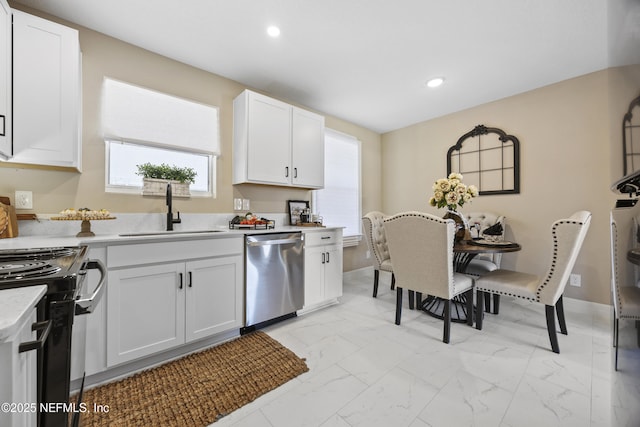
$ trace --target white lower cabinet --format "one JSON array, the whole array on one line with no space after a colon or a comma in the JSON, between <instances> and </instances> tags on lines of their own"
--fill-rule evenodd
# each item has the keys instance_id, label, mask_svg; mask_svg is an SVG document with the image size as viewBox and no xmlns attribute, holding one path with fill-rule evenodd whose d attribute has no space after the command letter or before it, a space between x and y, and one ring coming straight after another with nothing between
<instances>
[{"instance_id":1,"label":"white lower cabinet","mask_svg":"<svg viewBox=\"0 0 640 427\"><path fill-rule=\"evenodd\" d=\"M218 239L213 241L177 242L123 246L109 248L107 316L107 368L150 355L242 326L243 274L242 239ZM126 259L139 259L144 258L139 264L156 260L154 264L111 268L112 264L126 263ZM208 252L223 252L227 249L223 243L232 240L235 254L201 257ZM190 261L170 261L164 258L179 257Z\"/></svg>"},{"instance_id":2,"label":"white lower cabinet","mask_svg":"<svg viewBox=\"0 0 640 427\"><path fill-rule=\"evenodd\" d=\"M343 256L342 241L342 229L305 233L305 309L331 302L342 295Z\"/></svg>"},{"instance_id":3,"label":"white lower cabinet","mask_svg":"<svg viewBox=\"0 0 640 427\"><path fill-rule=\"evenodd\" d=\"M34 307L31 314L22 325L14 336L5 341L0 343L0 364L2 368L0 372L0 403L11 405L5 410L0 411L0 425L8 427L27 427L36 425L36 414L32 406L37 403L37 354L36 350L19 353L19 344L36 340L36 333L32 331L31 326L36 320L36 312Z\"/></svg>"}]
</instances>

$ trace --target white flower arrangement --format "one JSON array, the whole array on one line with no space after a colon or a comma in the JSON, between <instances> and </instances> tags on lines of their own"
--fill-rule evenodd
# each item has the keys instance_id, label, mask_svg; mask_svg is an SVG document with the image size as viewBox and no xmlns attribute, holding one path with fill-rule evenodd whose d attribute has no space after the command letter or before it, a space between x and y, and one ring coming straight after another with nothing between
<instances>
[{"instance_id":1,"label":"white flower arrangement","mask_svg":"<svg viewBox=\"0 0 640 427\"><path fill-rule=\"evenodd\" d=\"M476 186L472 185L467 186L462 182L463 176L458 173L451 173L447 178L443 178L436 180L432 187L434 193L429 201L429 205L439 208L447 207L449 210L456 211L458 206L462 207L465 203L470 202L473 198L478 196L478 190Z\"/></svg>"}]
</instances>

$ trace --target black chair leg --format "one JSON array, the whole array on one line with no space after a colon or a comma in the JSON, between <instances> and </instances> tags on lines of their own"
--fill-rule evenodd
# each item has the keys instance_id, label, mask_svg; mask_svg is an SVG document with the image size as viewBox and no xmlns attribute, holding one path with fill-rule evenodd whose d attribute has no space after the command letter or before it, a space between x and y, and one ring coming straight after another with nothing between
<instances>
[{"instance_id":1,"label":"black chair leg","mask_svg":"<svg viewBox=\"0 0 640 427\"><path fill-rule=\"evenodd\" d=\"M395 276L392 272L391 282L391 286L390 289L393 290L395 289Z\"/></svg>"},{"instance_id":2,"label":"black chair leg","mask_svg":"<svg viewBox=\"0 0 640 427\"><path fill-rule=\"evenodd\" d=\"M545 305L546 317L548 333L551 344L552 350L555 353L560 353L559 348L555 324L555 318L556 314L555 311L555 307L550 305Z\"/></svg>"},{"instance_id":3,"label":"black chair leg","mask_svg":"<svg viewBox=\"0 0 640 427\"><path fill-rule=\"evenodd\" d=\"M376 269L374 271L374 280L373 293L373 297L376 298L377 296L378 291L379 275L379 271L380 270Z\"/></svg>"},{"instance_id":4,"label":"black chair leg","mask_svg":"<svg viewBox=\"0 0 640 427\"><path fill-rule=\"evenodd\" d=\"M422 308L422 293L420 292L416 292L416 305L417 309L421 310Z\"/></svg>"},{"instance_id":5,"label":"black chair leg","mask_svg":"<svg viewBox=\"0 0 640 427\"><path fill-rule=\"evenodd\" d=\"M483 311L482 309L485 292L481 291L477 291L476 294L477 299L476 304L476 329L480 330L482 329L483 317Z\"/></svg>"},{"instance_id":6,"label":"black chair leg","mask_svg":"<svg viewBox=\"0 0 640 427\"><path fill-rule=\"evenodd\" d=\"M443 342L448 344L450 340L451 313L451 300L445 300L444 311L444 325L443 338Z\"/></svg>"},{"instance_id":7,"label":"black chair leg","mask_svg":"<svg viewBox=\"0 0 640 427\"><path fill-rule=\"evenodd\" d=\"M400 325L401 318L402 304L402 297L403 299L402 292L402 288L398 287L396 290L396 316L395 323L396 325Z\"/></svg>"},{"instance_id":8,"label":"black chair leg","mask_svg":"<svg viewBox=\"0 0 640 427\"><path fill-rule=\"evenodd\" d=\"M565 318L564 313L563 302L563 298L561 295L555 306L559 324L561 333L565 335L567 335L567 330Z\"/></svg>"},{"instance_id":9,"label":"black chair leg","mask_svg":"<svg viewBox=\"0 0 640 427\"><path fill-rule=\"evenodd\" d=\"M491 306L490 308L491 302L490 293L486 292L483 292L485 297L486 297L484 300L484 308L485 312L491 312Z\"/></svg>"},{"instance_id":10,"label":"black chair leg","mask_svg":"<svg viewBox=\"0 0 640 427\"><path fill-rule=\"evenodd\" d=\"M465 292L466 296L467 325L472 326L473 326L473 288L472 288Z\"/></svg>"},{"instance_id":11,"label":"black chair leg","mask_svg":"<svg viewBox=\"0 0 640 427\"><path fill-rule=\"evenodd\" d=\"M408 291L409 301L409 308L414 311L415 305L414 301L415 297L414 291L410 290Z\"/></svg>"},{"instance_id":12,"label":"black chair leg","mask_svg":"<svg viewBox=\"0 0 640 427\"><path fill-rule=\"evenodd\" d=\"M493 303L494 307L493 314L499 314L500 300L500 295L498 294L493 294Z\"/></svg>"}]
</instances>

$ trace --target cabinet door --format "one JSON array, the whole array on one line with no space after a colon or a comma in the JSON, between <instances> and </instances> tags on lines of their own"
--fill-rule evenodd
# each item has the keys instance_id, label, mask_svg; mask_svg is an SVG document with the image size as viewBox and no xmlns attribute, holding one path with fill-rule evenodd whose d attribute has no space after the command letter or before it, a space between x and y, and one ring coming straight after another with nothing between
<instances>
[{"instance_id":1,"label":"cabinet door","mask_svg":"<svg viewBox=\"0 0 640 427\"><path fill-rule=\"evenodd\" d=\"M290 183L292 172L290 163L291 159L291 105L248 91L249 101L249 109L247 140L247 177L249 181L282 185Z\"/></svg>"},{"instance_id":2,"label":"cabinet door","mask_svg":"<svg viewBox=\"0 0 640 427\"><path fill-rule=\"evenodd\" d=\"M326 257L324 266L325 270L324 275L324 287L325 291L324 298L325 300L337 298L342 296L343 290L343 265L342 248L334 245L335 246L326 246L325 251Z\"/></svg>"},{"instance_id":3,"label":"cabinet door","mask_svg":"<svg viewBox=\"0 0 640 427\"><path fill-rule=\"evenodd\" d=\"M79 130L80 100L80 58L78 31L32 15L13 10L13 157L11 161L15 162L80 168L80 145Z\"/></svg>"},{"instance_id":4,"label":"cabinet door","mask_svg":"<svg viewBox=\"0 0 640 427\"><path fill-rule=\"evenodd\" d=\"M11 61L12 53L12 39L11 10L6 0L0 0L0 158L5 160L11 157L12 153L11 121L12 83L12 65Z\"/></svg>"},{"instance_id":5,"label":"cabinet door","mask_svg":"<svg viewBox=\"0 0 640 427\"><path fill-rule=\"evenodd\" d=\"M243 292L242 256L234 256L186 262L187 287L186 298L186 342L195 340L242 326L243 312L242 308Z\"/></svg>"},{"instance_id":6,"label":"cabinet door","mask_svg":"<svg viewBox=\"0 0 640 427\"><path fill-rule=\"evenodd\" d=\"M293 169L292 184L296 186L300 186L310 188L324 188L324 117L308 111L293 107L292 118L292 165Z\"/></svg>"},{"instance_id":7,"label":"cabinet door","mask_svg":"<svg viewBox=\"0 0 640 427\"><path fill-rule=\"evenodd\" d=\"M304 275L305 279L305 308L319 303L324 300L324 265L323 261L326 257L324 247L320 246L315 247L305 247L305 271Z\"/></svg>"},{"instance_id":8,"label":"cabinet door","mask_svg":"<svg viewBox=\"0 0 640 427\"><path fill-rule=\"evenodd\" d=\"M0 385L0 402L5 403L32 404L37 403L37 354L36 350L19 353L19 347L20 343L36 340L36 333L31 330L31 326L36 320L36 311L32 308L32 313L17 333L7 341L0 344ZM11 427L24 427L36 425L36 413L32 411L0 411L0 425Z\"/></svg>"},{"instance_id":9,"label":"cabinet door","mask_svg":"<svg viewBox=\"0 0 640 427\"><path fill-rule=\"evenodd\" d=\"M184 263L174 263L108 271L107 313L107 365L112 366L171 348L184 343L185 339L185 288Z\"/></svg>"}]
</instances>

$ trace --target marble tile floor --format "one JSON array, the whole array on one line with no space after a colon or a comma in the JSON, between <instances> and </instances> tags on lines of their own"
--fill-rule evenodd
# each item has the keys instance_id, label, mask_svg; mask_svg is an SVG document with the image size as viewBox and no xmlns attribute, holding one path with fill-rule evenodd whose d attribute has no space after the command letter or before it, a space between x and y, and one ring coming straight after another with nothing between
<instances>
[{"instance_id":1,"label":"marble tile floor","mask_svg":"<svg viewBox=\"0 0 640 427\"><path fill-rule=\"evenodd\" d=\"M442 343L442 322L418 311L409 311L406 296L401 326L394 325L395 292L389 290L390 276L382 274L378 298L372 298L373 270L345 274L344 293L340 303L266 328L266 332L307 361L310 371L296 378L218 421L214 427L290 427L317 426L326 427L373 426L446 427L469 426L505 427L574 426L609 427L640 426L640 350L637 345L635 325L632 321L621 322L619 372L613 370L612 311L609 306L564 298L569 336L559 335L560 355L551 352L542 305L503 297L499 315L486 314L482 332L463 324L452 324L450 345Z\"/></svg>"}]
</instances>

